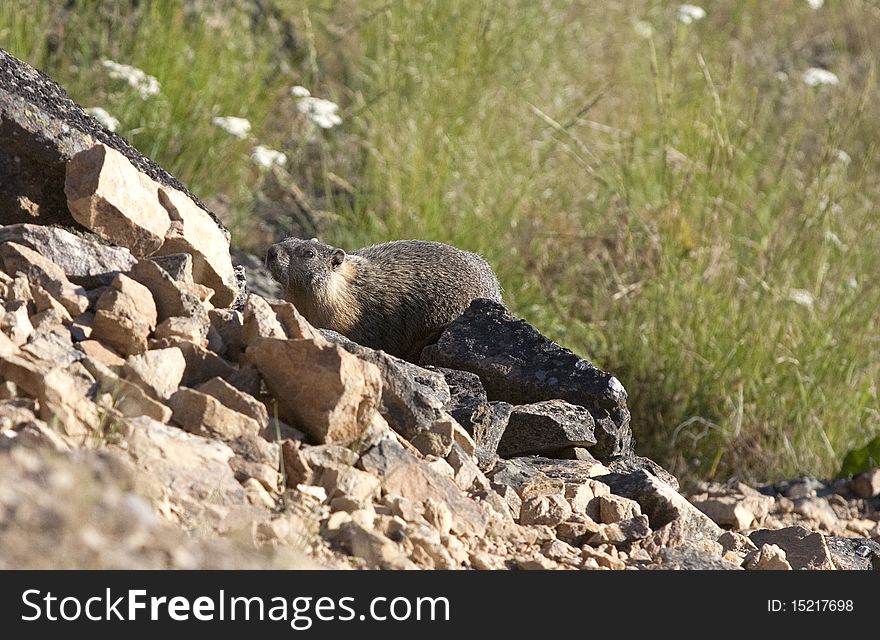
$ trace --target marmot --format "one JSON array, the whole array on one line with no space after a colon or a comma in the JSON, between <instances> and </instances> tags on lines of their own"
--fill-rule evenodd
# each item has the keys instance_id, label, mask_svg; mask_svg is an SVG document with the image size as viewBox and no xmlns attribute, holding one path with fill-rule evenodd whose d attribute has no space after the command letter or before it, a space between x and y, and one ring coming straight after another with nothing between
<instances>
[{"instance_id":1,"label":"marmot","mask_svg":"<svg viewBox=\"0 0 880 640\"><path fill-rule=\"evenodd\" d=\"M501 302L500 285L489 264L480 256L439 242L416 240L398 240L359 249L351 253L313 239L289 238L270 247L267 253L266 264L273 277L283 286L285 297L315 326L334 330L360 344L415 362L423 348L436 340L449 323L461 315L474 299L485 298Z\"/></svg>"}]
</instances>

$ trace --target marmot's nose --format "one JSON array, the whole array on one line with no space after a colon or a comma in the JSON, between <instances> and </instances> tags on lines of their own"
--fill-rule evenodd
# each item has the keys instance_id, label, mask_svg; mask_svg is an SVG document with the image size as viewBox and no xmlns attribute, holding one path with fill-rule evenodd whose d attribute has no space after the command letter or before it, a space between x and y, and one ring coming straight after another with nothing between
<instances>
[{"instance_id":1,"label":"marmot's nose","mask_svg":"<svg viewBox=\"0 0 880 640\"><path fill-rule=\"evenodd\" d=\"M279 251L276 245L272 245L268 250L266 260L267 264L273 263L277 260Z\"/></svg>"}]
</instances>

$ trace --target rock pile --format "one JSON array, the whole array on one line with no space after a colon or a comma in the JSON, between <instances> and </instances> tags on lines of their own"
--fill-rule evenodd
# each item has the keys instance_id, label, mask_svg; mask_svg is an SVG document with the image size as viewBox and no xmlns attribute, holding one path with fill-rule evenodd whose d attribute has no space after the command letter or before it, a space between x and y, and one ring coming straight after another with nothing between
<instances>
[{"instance_id":1,"label":"rock pile","mask_svg":"<svg viewBox=\"0 0 880 640\"><path fill-rule=\"evenodd\" d=\"M822 506L809 507L808 496L774 497L743 486L735 496L709 484L686 500L671 474L634 452L626 392L617 379L545 337L497 303L479 299L413 364L310 325L290 303L243 291L230 258L228 236L196 199L129 147L109 143L52 82L0 51L0 165L6 197L17 184L16 208L0 209L0 483L1 566L163 567L294 567L534 569L745 568L866 568L876 561L876 478L859 478L851 487L875 505L843 538L788 526L785 514L810 510L822 524ZM25 114L44 113L45 131ZM46 96L67 109L47 112ZM35 81L49 87L36 95L29 88ZM72 118L64 136L63 116Z\"/></svg>"}]
</instances>

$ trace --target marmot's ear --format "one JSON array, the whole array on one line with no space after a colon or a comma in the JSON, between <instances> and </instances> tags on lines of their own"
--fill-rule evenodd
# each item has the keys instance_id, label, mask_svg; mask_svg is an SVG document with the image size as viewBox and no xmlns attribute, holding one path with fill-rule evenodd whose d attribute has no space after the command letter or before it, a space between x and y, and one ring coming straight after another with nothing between
<instances>
[{"instance_id":1,"label":"marmot's ear","mask_svg":"<svg viewBox=\"0 0 880 640\"><path fill-rule=\"evenodd\" d=\"M346 256L345 251L339 248L335 248L331 254L331 263L333 267L337 267L342 264Z\"/></svg>"}]
</instances>

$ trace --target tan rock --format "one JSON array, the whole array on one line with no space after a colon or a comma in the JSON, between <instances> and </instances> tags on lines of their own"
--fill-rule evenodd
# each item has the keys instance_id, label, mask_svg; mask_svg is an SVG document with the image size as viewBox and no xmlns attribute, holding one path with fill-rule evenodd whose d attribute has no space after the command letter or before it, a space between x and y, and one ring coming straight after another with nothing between
<instances>
[{"instance_id":1,"label":"tan rock","mask_svg":"<svg viewBox=\"0 0 880 640\"><path fill-rule=\"evenodd\" d=\"M26 343L28 339L34 331L34 328L29 315L27 303L19 300L7 301L0 310L0 331L7 336L16 345L20 346Z\"/></svg>"},{"instance_id":2,"label":"tan rock","mask_svg":"<svg viewBox=\"0 0 880 640\"><path fill-rule=\"evenodd\" d=\"M184 193L163 185L158 185L159 200L166 210L171 221L163 243L156 255L165 255L177 253L187 253L193 256L192 270L194 282L207 286L215 291L212 301L215 307L228 307L235 299L238 294L238 287L229 251L229 236L209 214Z\"/></svg>"},{"instance_id":3,"label":"tan rock","mask_svg":"<svg viewBox=\"0 0 880 640\"><path fill-rule=\"evenodd\" d=\"M852 481L852 489L859 497L867 499L880 495L880 468L875 468L855 476Z\"/></svg>"},{"instance_id":4,"label":"tan rock","mask_svg":"<svg viewBox=\"0 0 880 640\"><path fill-rule=\"evenodd\" d=\"M347 496L359 503L370 503L374 497L378 497L381 484L379 478L356 468L338 465L333 467L324 467L317 475L315 483L326 488L328 496L332 499L338 496Z\"/></svg>"},{"instance_id":5,"label":"tan rock","mask_svg":"<svg viewBox=\"0 0 880 640\"><path fill-rule=\"evenodd\" d=\"M236 366L216 354L194 343L178 340L171 340L159 345L157 340L156 347L166 347L175 346L179 348L183 354L186 361L186 369L181 385L191 387L196 387L215 377L226 379L231 379L237 372Z\"/></svg>"},{"instance_id":6,"label":"tan rock","mask_svg":"<svg viewBox=\"0 0 880 640\"><path fill-rule=\"evenodd\" d=\"M312 484L314 472L311 465L302 451L302 443L294 440L284 440L281 444L283 462L284 462L285 473L289 485L306 484Z\"/></svg>"},{"instance_id":7,"label":"tan rock","mask_svg":"<svg viewBox=\"0 0 880 640\"><path fill-rule=\"evenodd\" d=\"M255 479L269 492L277 492L279 488L281 477L276 468L262 462L256 462L252 460L248 460L240 456L234 456L229 462L237 480L244 482L249 479Z\"/></svg>"},{"instance_id":8,"label":"tan rock","mask_svg":"<svg viewBox=\"0 0 880 640\"><path fill-rule=\"evenodd\" d=\"M640 515L627 520L618 522L611 524L599 524L599 531L590 538L588 543L592 546L597 546L603 544L621 544L645 538L652 533L648 522L648 517L644 515Z\"/></svg>"},{"instance_id":9,"label":"tan rock","mask_svg":"<svg viewBox=\"0 0 880 640\"><path fill-rule=\"evenodd\" d=\"M112 282L110 287L102 293L97 302L92 337L112 347L123 355L139 354L146 350L148 336L155 329L157 321L157 312L152 296L147 288L123 274L118 274Z\"/></svg>"},{"instance_id":10,"label":"tan rock","mask_svg":"<svg viewBox=\"0 0 880 640\"><path fill-rule=\"evenodd\" d=\"M106 347L96 340L89 339L78 343L75 347L91 358L111 368L116 367L120 368L125 364L125 360L112 350Z\"/></svg>"},{"instance_id":11,"label":"tan rock","mask_svg":"<svg viewBox=\"0 0 880 640\"><path fill-rule=\"evenodd\" d=\"M161 400L166 400L178 389L186 367L186 362L180 349L175 347L171 348L150 350L138 355L129 356L124 365L124 377L142 387L151 397Z\"/></svg>"},{"instance_id":12,"label":"tan rock","mask_svg":"<svg viewBox=\"0 0 880 640\"><path fill-rule=\"evenodd\" d=\"M191 433L199 435L215 435L225 440L232 440L239 436L247 434L255 436L260 432L259 424L251 418L226 407L218 400L212 396L186 387L182 387L168 399L168 405L172 410L172 418L180 426Z\"/></svg>"},{"instance_id":13,"label":"tan rock","mask_svg":"<svg viewBox=\"0 0 880 640\"><path fill-rule=\"evenodd\" d=\"M265 299L255 294L250 294L247 298L243 312L243 324L241 338L245 345L255 344L265 338L284 339L288 337L286 332L273 309Z\"/></svg>"},{"instance_id":14,"label":"tan rock","mask_svg":"<svg viewBox=\"0 0 880 640\"><path fill-rule=\"evenodd\" d=\"M739 530L745 530L762 521L766 517L775 500L770 496L756 495L741 496L735 495L707 496L698 495L688 498L694 505L719 525L733 527Z\"/></svg>"},{"instance_id":15,"label":"tan rock","mask_svg":"<svg viewBox=\"0 0 880 640\"><path fill-rule=\"evenodd\" d=\"M638 503L633 500L615 495L611 494L602 496L597 499L599 504L599 514L601 523L612 524L633 518L637 516L641 515L641 509Z\"/></svg>"},{"instance_id":16,"label":"tan rock","mask_svg":"<svg viewBox=\"0 0 880 640\"><path fill-rule=\"evenodd\" d=\"M414 564L403 552L402 548L385 536L378 533L355 522L351 521L342 525L337 539L348 548L353 556L363 559L368 568L391 569L404 569L415 568Z\"/></svg>"},{"instance_id":17,"label":"tan rock","mask_svg":"<svg viewBox=\"0 0 880 640\"><path fill-rule=\"evenodd\" d=\"M612 570L624 570L627 564L622 560L610 554L593 547L584 545L581 550L581 555L584 560L592 560L596 562L598 566Z\"/></svg>"},{"instance_id":18,"label":"tan rock","mask_svg":"<svg viewBox=\"0 0 880 640\"><path fill-rule=\"evenodd\" d=\"M202 324L208 324L207 309L197 295L188 290L188 285L173 280L169 274L153 260L144 258L138 261L128 274L133 279L142 284L149 289L155 301L159 321L174 317L189 317L197 319Z\"/></svg>"},{"instance_id":19,"label":"tan rock","mask_svg":"<svg viewBox=\"0 0 880 640\"><path fill-rule=\"evenodd\" d=\"M282 407L310 437L319 442L350 441L361 435L370 424L379 404L381 392L381 374L376 366L361 360L336 345L318 344L308 340L287 340L266 338L248 347L247 354L250 361L256 364L274 397Z\"/></svg>"},{"instance_id":20,"label":"tan rock","mask_svg":"<svg viewBox=\"0 0 880 640\"><path fill-rule=\"evenodd\" d=\"M265 405L257 400L252 396L237 389L219 377L215 377L196 387L198 391L205 393L214 397L227 407L251 418L257 422L262 430L268 426L268 415Z\"/></svg>"},{"instance_id":21,"label":"tan rock","mask_svg":"<svg viewBox=\"0 0 880 640\"><path fill-rule=\"evenodd\" d=\"M308 339L320 342L324 342L324 338L318 330L308 322L290 302L278 300L270 300L268 302L289 338Z\"/></svg>"},{"instance_id":22,"label":"tan rock","mask_svg":"<svg viewBox=\"0 0 880 640\"><path fill-rule=\"evenodd\" d=\"M37 312L42 313L49 311L54 312L61 322L68 325L72 323L72 319L70 314L67 310L64 305L51 295L37 282L33 282L30 286L34 301L34 305Z\"/></svg>"},{"instance_id":23,"label":"tan rock","mask_svg":"<svg viewBox=\"0 0 880 640\"><path fill-rule=\"evenodd\" d=\"M39 253L25 246L12 242L5 242L0 245L0 259L6 272L11 275L20 272L24 274L57 300L73 316L83 313L88 306L88 301L83 288L72 284L64 273L62 269Z\"/></svg>"},{"instance_id":24,"label":"tan rock","mask_svg":"<svg viewBox=\"0 0 880 640\"><path fill-rule=\"evenodd\" d=\"M156 340L168 339L169 340L182 340L193 343L201 347L206 347L208 343L208 325L196 318L192 317L175 316L169 317L159 323L154 332Z\"/></svg>"},{"instance_id":25,"label":"tan rock","mask_svg":"<svg viewBox=\"0 0 880 640\"><path fill-rule=\"evenodd\" d=\"M70 212L79 223L113 244L127 247L135 257L150 255L162 246L172 223L168 213L159 200L157 183L139 171L120 153L103 144L98 144L77 154L68 162L66 170L65 191Z\"/></svg>"},{"instance_id":26,"label":"tan rock","mask_svg":"<svg viewBox=\"0 0 880 640\"><path fill-rule=\"evenodd\" d=\"M111 398L112 406L125 417L134 418L145 416L161 423L167 423L171 418L172 413L170 408L150 397L139 385L119 377L112 369L99 359L89 356L83 360L83 364L99 383L102 391L109 394ZM80 347L86 343L79 343Z\"/></svg>"},{"instance_id":27,"label":"tan rock","mask_svg":"<svg viewBox=\"0 0 880 640\"><path fill-rule=\"evenodd\" d=\"M792 566L787 560L785 551L776 545L772 544L763 544L759 550L751 552L746 558L742 566L749 570L791 570Z\"/></svg>"},{"instance_id":28,"label":"tan rock","mask_svg":"<svg viewBox=\"0 0 880 640\"><path fill-rule=\"evenodd\" d=\"M580 547L585 544L594 534L598 533L600 529L600 525L587 516L582 516L576 520L571 519L561 523L556 526L556 534L558 538L572 545Z\"/></svg>"},{"instance_id":29,"label":"tan rock","mask_svg":"<svg viewBox=\"0 0 880 640\"><path fill-rule=\"evenodd\" d=\"M726 531L719 537L718 541L721 545L724 554L735 554L739 559L740 564L744 560L746 556L757 549L756 545L746 536L733 531Z\"/></svg>"},{"instance_id":30,"label":"tan rock","mask_svg":"<svg viewBox=\"0 0 880 640\"><path fill-rule=\"evenodd\" d=\"M812 532L800 526L792 526L776 530L761 529L750 533L749 537L756 546L771 544L779 547L785 552L786 558L791 567L796 570L807 569L827 570L837 568L834 564L824 536L820 533Z\"/></svg>"},{"instance_id":31,"label":"tan rock","mask_svg":"<svg viewBox=\"0 0 880 640\"><path fill-rule=\"evenodd\" d=\"M551 495L541 495L529 498L523 501L519 519L520 524L527 525L541 524L551 526L555 526L567 520L572 514L571 506L560 493Z\"/></svg>"}]
</instances>

